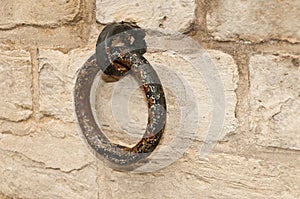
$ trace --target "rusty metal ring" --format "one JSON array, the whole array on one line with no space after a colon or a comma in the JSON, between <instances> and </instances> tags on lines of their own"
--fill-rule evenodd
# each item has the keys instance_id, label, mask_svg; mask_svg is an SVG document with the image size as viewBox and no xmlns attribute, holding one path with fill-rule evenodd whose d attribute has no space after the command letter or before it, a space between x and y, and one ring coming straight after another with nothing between
<instances>
[{"instance_id":1,"label":"rusty metal ring","mask_svg":"<svg viewBox=\"0 0 300 199\"><path fill-rule=\"evenodd\" d=\"M146 51L146 44L144 40L145 34L139 27L134 24L121 22L107 25L98 37L96 48L96 53L90 57L79 71L76 82L74 95L75 109L79 125L87 142L95 152L108 161L114 168L124 170L132 170L138 166L144 164L148 161L147 157L152 153L159 143L163 134L166 121L166 102L164 92L159 77L151 65L143 56ZM148 104L148 122L146 130L141 140L132 148L113 143L106 137L97 124L93 115L90 100L92 85L96 76L101 69L107 75L123 77L129 73L134 76L145 92Z\"/></svg>"}]
</instances>

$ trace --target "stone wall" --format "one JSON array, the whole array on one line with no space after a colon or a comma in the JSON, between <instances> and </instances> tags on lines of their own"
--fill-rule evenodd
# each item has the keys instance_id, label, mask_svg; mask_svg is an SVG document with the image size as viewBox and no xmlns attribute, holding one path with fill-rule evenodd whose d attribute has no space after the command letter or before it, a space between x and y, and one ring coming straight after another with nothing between
<instances>
[{"instance_id":1,"label":"stone wall","mask_svg":"<svg viewBox=\"0 0 300 199\"><path fill-rule=\"evenodd\" d=\"M300 54L300 4L298 0L280 0L276 1L252 0L170 0L156 1L127 0L111 1L107 0L25 1L1 0L0 5L0 178L0 198L175 198L300 198L300 69L299 64ZM217 145L204 156L199 157L200 148L206 144L205 133L211 124L213 105L211 97L204 78L190 70L182 55L166 51L149 50L146 56L156 69L163 83L167 85L170 78L158 64L163 63L172 68L185 80L194 92L199 112L199 123L194 138L188 137L191 142L183 154L171 164L154 172L144 173L129 173L112 170L95 157L82 140L74 112L73 93L77 71L94 51L95 41L106 23L123 20L135 22L144 29L159 31L170 37L175 32L182 33L200 46L202 51L210 57L211 64L215 66L223 83L225 100L225 116L224 125ZM134 122L129 124L117 123L111 111L110 100L114 94L108 84L95 96L104 100L96 100L97 115L102 127L110 138L115 140L113 130L120 134L129 130L135 130L138 134L144 130L147 118L146 106L143 100L143 92L135 92L129 103L130 115ZM176 100L177 95L170 88L166 87L166 93L168 105L168 121L160 149L172 142L181 121L180 106ZM119 136L115 141L133 142L137 141Z\"/></svg>"}]
</instances>

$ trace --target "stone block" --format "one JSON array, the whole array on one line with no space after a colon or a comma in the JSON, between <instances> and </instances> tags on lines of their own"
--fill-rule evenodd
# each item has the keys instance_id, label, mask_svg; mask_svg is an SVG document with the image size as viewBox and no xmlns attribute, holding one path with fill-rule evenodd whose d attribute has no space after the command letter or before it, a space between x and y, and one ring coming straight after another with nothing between
<instances>
[{"instance_id":1,"label":"stone block","mask_svg":"<svg viewBox=\"0 0 300 199\"><path fill-rule=\"evenodd\" d=\"M223 41L242 40L247 40L253 42L260 42L266 40L286 40L294 43L300 41L300 24L298 19L300 18L300 5L298 0L283 1L245 0L239 0L235 1L227 0L213 2L210 10L207 15L207 26L208 30L215 39Z\"/></svg>"},{"instance_id":2,"label":"stone block","mask_svg":"<svg viewBox=\"0 0 300 199\"><path fill-rule=\"evenodd\" d=\"M300 79L299 56L286 54L287 55L282 54L278 55L255 55L251 57L249 66L250 70L250 101L251 111L250 118L252 131L255 135L258 145L269 147L288 149L300 150L300 128L298 119L300 116Z\"/></svg>"},{"instance_id":3,"label":"stone block","mask_svg":"<svg viewBox=\"0 0 300 199\"><path fill-rule=\"evenodd\" d=\"M125 0L121 0L117 2L113 1L105 0L97 0L96 3L97 9L96 14L96 18L99 23L104 24L111 23L117 21L119 22L124 21L138 22L136 23L143 28L157 29L171 31L175 31L184 32L188 31L194 22L195 16L195 11L196 5L195 1L191 0L178 1L174 0L169 1L165 0L161 1L160 0L150 1L135 0L129 2Z\"/></svg>"},{"instance_id":4,"label":"stone block","mask_svg":"<svg viewBox=\"0 0 300 199\"><path fill-rule=\"evenodd\" d=\"M10 51L4 50L0 50L0 81L1 79L0 88L0 119L18 122L17 121L25 120L31 116L32 112L32 92L31 94L32 79L31 58L30 53L24 50L14 50Z\"/></svg>"},{"instance_id":5,"label":"stone block","mask_svg":"<svg viewBox=\"0 0 300 199\"><path fill-rule=\"evenodd\" d=\"M76 18L80 11L80 0L56 1L48 1L42 0L38 1L34 0L28 1L16 0L14 1L4 0L0 2L0 11L1 15L0 20L0 29L7 29L15 27L19 25L49 26L55 26L73 21Z\"/></svg>"}]
</instances>

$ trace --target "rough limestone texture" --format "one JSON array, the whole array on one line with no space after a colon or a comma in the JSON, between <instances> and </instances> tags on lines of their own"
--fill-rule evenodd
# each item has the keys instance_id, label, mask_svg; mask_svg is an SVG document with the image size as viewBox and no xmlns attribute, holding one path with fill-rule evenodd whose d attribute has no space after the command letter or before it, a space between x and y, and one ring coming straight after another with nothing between
<instances>
[{"instance_id":1,"label":"rough limestone texture","mask_svg":"<svg viewBox=\"0 0 300 199\"><path fill-rule=\"evenodd\" d=\"M254 133L257 140L257 145L272 147L297 150L300 150L300 128L298 119L300 115L300 79L299 56L287 54L282 54L278 55L255 55L251 57L249 66L250 70L250 80L251 84L250 91L250 97L252 133Z\"/></svg>"},{"instance_id":2,"label":"rough limestone texture","mask_svg":"<svg viewBox=\"0 0 300 199\"><path fill-rule=\"evenodd\" d=\"M205 160L198 160L196 154L190 154L168 167L154 174L144 175L122 173L113 171L111 172L106 172L103 178L99 179L101 186L105 192L100 192L100 198L140 198L142 194L142 198L223 198L221 199L232 198L234 199L263 198L267 197L276 199L285 198L299 198L300 195L299 190L300 179L297 177L300 170L299 166L294 165L289 162L271 161L258 158L248 158L236 155L220 154L215 154L211 153ZM105 182L109 182L109 187L104 185Z\"/></svg>"},{"instance_id":3,"label":"rough limestone texture","mask_svg":"<svg viewBox=\"0 0 300 199\"><path fill-rule=\"evenodd\" d=\"M110 23L114 22L127 21L137 22L138 25L144 28L148 28L163 31L163 30L184 32L188 31L193 24L195 18L195 14L196 4L194 0L182 0L184 1L170 0L171 1L165 0L161 1L161 0L150 1L134 0L133 1L121 0L117 2L108 0L97 0L96 3L97 9L96 14L96 18L99 23L104 24Z\"/></svg>"},{"instance_id":4,"label":"rough limestone texture","mask_svg":"<svg viewBox=\"0 0 300 199\"><path fill-rule=\"evenodd\" d=\"M86 50L82 50L72 51L67 54L65 54L59 51L51 50L40 50L38 58L39 62L39 73L40 95L40 112L45 115L52 116L61 120L66 121L75 121L74 115L73 94L76 77L76 72L84 63L87 59L92 53L91 49L87 54Z\"/></svg>"},{"instance_id":5,"label":"rough limestone texture","mask_svg":"<svg viewBox=\"0 0 300 199\"><path fill-rule=\"evenodd\" d=\"M80 168L68 171L63 171L58 167L54 168L46 166L43 162L33 160L18 151L9 151L1 149L0 152L2 158L0 166L0 170L1 174L0 179L1 181L0 188L2 192L14 198L66 198L70 197L75 198L97 198L97 186L96 181L97 177L95 174L96 169L95 165L90 165L88 164ZM65 153L65 155L70 155L74 158L76 158L76 154L69 154ZM64 143L64 145L56 146L61 148L68 143ZM48 150L52 151L53 155L53 148L49 147ZM71 160L67 163L72 164ZM42 147L48 148L47 145ZM57 163L57 160L53 161Z\"/></svg>"},{"instance_id":6,"label":"rough limestone texture","mask_svg":"<svg viewBox=\"0 0 300 199\"><path fill-rule=\"evenodd\" d=\"M235 1L227 0L216 1L211 5L211 9L208 13L207 18L207 26L208 30L215 39L220 40L231 40L240 39L258 42L265 40L287 40L294 43L300 41L300 25L299 21L300 15L299 8L300 10L300 5L298 0L269 1L257 0L239 0Z\"/></svg>"},{"instance_id":7,"label":"rough limestone texture","mask_svg":"<svg viewBox=\"0 0 300 199\"><path fill-rule=\"evenodd\" d=\"M13 1L5 0L0 1L0 29L7 29L12 28L19 25L25 25L52 26L73 21L79 13L80 4L80 0L56 1L44 1L46 0L36 1L35 0L29 1L17 0Z\"/></svg>"},{"instance_id":8,"label":"rough limestone texture","mask_svg":"<svg viewBox=\"0 0 300 199\"><path fill-rule=\"evenodd\" d=\"M0 45L5 48L22 49L51 48L77 48L82 45L88 36L90 21L91 17L88 17L84 20L79 20L87 13L91 13L91 1L84 2L79 0L49 1L41 0L42 1L34 0L27 1L17 0L15 1L3 0L0 3ZM85 25L86 21L88 25Z\"/></svg>"},{"instance_id":9,"label":"rough limestone texture","mask_svg":"<svg viewBox=\"0 0 300 199\"><path fill-rule=\"evenodd\" d=\"M299 44L300 39L299 14L299 0L266 1L262 0L213 0L129 1L87 0L41 1L1 0L0 8L0 199L79 198L134 198L195 198L246 199L251 198L300 199L300 144L299 140L300 96ZM76 120L73 95L77 71L94 52L97 38L106 23L131 21L148 30L146 40L148 47L145 56L157 71L165 91L167 103L167 121L164 135L159 145L149 158L149 163L130 173L113 170L95 155L84 139ZM128 76L117 82L104 82L100 73L92 89L92 107L97 121L108 138L114 142L125 145L133 145L143 136L148 119L147 105L144 92L133 78ZM175 36L174 32L189 33Z\"/></svg>"},{"instance_id":10,"label":"rough limestone texture","mask_svg":"<svg viewBox=\"0 0 300 199\"><path fill-rule=\"evenodd\" d=\"M98 193L97 176L97 167L95 159L85 145L81 138L77 124L74 122L72 96L77 69L84 63L91 51L84 49L72 51L67 55L58 51L40 50L38 58L40 68L39 69L39 84L41 88L40 97L40 109L43 117L37 122L30 120L18 123L6 121L0 121L1 128L0 141L0 153L2 158L0 160L0 190L8 196L20 198L65 198L69 197L76 198L97 198ZM44 91L48 91L47 97L44 96ZM56 105L63 110L56 109ZM58 97L61 101L57 103ZM26 79L22 76L21 80ZM16 57L13 59L19 61ZM51 58L51 62L47 61Z\"/></svg>"},{"instance_id":11,"label":"rough limestone texture","mask_svg":"<svg viewBox=\"0 0 300 199\"><path fill-rule=\"evenodd\" d=\"M31 58L29 52L22 50L6 51L8 50L0 50L0 80L1 78L0 87L0 119L8 120L17 122L29 118L32 113L32 103L31 86L32 82L31 67Z\"/></svg>"}]
</instances>

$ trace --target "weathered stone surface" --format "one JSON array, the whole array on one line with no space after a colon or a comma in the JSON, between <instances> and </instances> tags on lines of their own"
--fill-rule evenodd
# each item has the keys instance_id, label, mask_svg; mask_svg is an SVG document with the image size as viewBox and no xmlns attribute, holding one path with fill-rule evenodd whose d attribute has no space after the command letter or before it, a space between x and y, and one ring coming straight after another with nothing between
<instances>
[{"instance_id":1,"label":"weathered stone surface","mask_svg":"<svg viewBox=\"0 0 300 199\"><path fill-rule=\"evenodd\" d=\"M300 42L300 24L298 19L300 18L300 5L298 0L282 1L268 1L256 0L248 1L240 0L236 1L226 0L224 1L216 1L211 5L211 9L207 16L207 28L213 37L218 40L234 40L238 39L247 40L255 42L266 40L278 39L281 40L287 40L291 42Z\"/></svg>"},{"instance_id":2,"label":"weathered stone surface","mask_svg":"<svg viewBox=\"0 0 300 199\"><path fill-rule=\"evenodd\" d=\"M105 176L99 183L103 189L107 183L110 189L105 189L105 193L101 193L103 198L107 197L116 198L122 197L127 198L138 198L142 195L145 198L200 198L234 198L238 199L245 198L260 198L262 199L266 197L278 199L283 198L298 198L300 195L299 188L300 180L299 176L300 168L296 161L292 163L291 162L269 161L262 159L248 158L230 154L209 154L205 161L197 160L196 154L190 154L188 158L182 159L169 167L155 173L147 174L131 174L109 171L105 168L101 170L101 174L105 173Z\"/></svg>"},{"instance_id":3,"label":"weathered stone surface","mask_svg":"<svg viewBox=\"0 0 300 199\"><path fill-rule=\"evenodd\" d=\"M68 27L64 26L56 28L41 29L39 28L27 26L14 29L10 30L2 31L0 37L0 41L1 45L8 46L12 46L20 48L55 48L53 49L62 48L77 48L84 43L84 39L88 34L86 27L82 28L82 25L79 25L75 27Z\"/></svg>"},{"instance_id":4,"label":"weathered stone surface","mask_svg":"<svg viewBox=\"0 0 300 199\"><path fill-rule=\"evenodd\" d=\"M18 25L23 25L54 26L73 21L79 13L80 9L80 0L56 1L48 1L44 0L36 1L28 1L16 0L14 1L4 0L0 2L0 11L1 15L0 20L0 28L5 29L14 27Z\"/></svg>"},{"instance_id":5,"label":"weathered stone surface","mask_svg":"<svg viewBox=\"0 0 300 199\"><path fill-rule=\"evenodd\" d=\"M0 31L0 45L8 48L19 49L49 48L54 49L61 49L65 52L71 49L86 47L86 43L89 36L92 24L96 25L96 23L93 19L94 1L69 0L61 1L35 1L21 1L23 0L11 1L4 0L0 2ZM8 10L8 7L13 7L13 10ZM18 19L14 19L17 15Z\"/></svg>"},{"instance_id":6,"label":"weathered stone surface","mask_svg":"<svg viewBox=\"0 0 300 199\"><path fill-rule=\"evenodd\" d=\"M196 4L194 0L189 0L179 1L173 0L169 1L165 0L148 1L136 0L132 1L122 0L117 2L113 1L105 0L97 0L96 3L97 9L96 14L96 18L98 22L104 24L111 23L117 21L130 21L135 22L144 28L158 29L162 30L165 29L169 31L177 31L184 32L189 30L193 23L195 17L195 13Z\"/></svg>"},{"instance_id":7,"label":"weathered stone surface","mask_svg":"<svg viewBox=\"0 0 300 199\"><path fill-rule=\"evenodd\" d=\"M40 111L48 117L43 117L38 121L31 120L22 122L15 123L7 121L0 121L0 151L1 155L0 164L0 190L6 195L21 198L97 198L98 190L95 160L83 141L81 140L80 131L74 121L73 96L73 89L75 81L77 68L81 67L91 53L91 50L81 49L64 54L58 51L46 50L40 50L38 58L39 63L40 107ZM12 59L19 61L23 59L12 57ZM56 105L63 110L57 109ZM21 80L26 79L21 76ZM64 121L73 121L71 122L62 122Z\"/></svg>"},{"instance_id":8,"label":"weathered stone surface","mask_svg":"<svg viewBox=\"0 0 300 199\"><path fill-rule=\"evenodd\" d=\"M208 50L208 52L212 60L213 64L215 64L218 69L219 73L220 76L223 83L226 103L225 106L225 121L224 121L222 137L223 137L227 134L234 132L238 126L236 117L235 116L235 111L236 107L237 99L235 91L237 87L238 79L239 81L238 73L238 69L233 57L228 54L221 52L223 51L212 50Z\"/></svg>"},{"instance_id":9,"label":"weathered stone surface","mask_svg":"<svg viewBox=\"0 0 300 199\"><path fill-rule=\"evenodd\" d=\"M0 149L7 151L11 151L22 154L33 161L41 163L45 168L55 168L60 170L64 172L69 172L73 170L79 169L91 163L93 159L89 152L81 141L76 124L65 124L59 121L47 121L37 125L32 124L34 131L30 132L31 134L27 136L16 135L13 133L9 134L7 133L1 134L0 145Z\"/></svg>"},{"instance_id":10,"label":"weathered stone surface","mask_svg":"<svg viewBox=\"0 0 300 199\"><path fill-rule=\"evenodd\" d=\"M80 50L74 50L67 54L65 54L59 51L51 50L40 50L38 60L39 58L39 70L40 75L39 79L40 83L40 111L45 115L51 115L64 121L75 121L74 115L73 94L74 87L76 78L76 72L84 63L92 53L90 49L87 53L87 50L82 49Z\"/></svg>"},{"instance_id":11,"label":"weathered stone surface","mask_svg":"<svg viewBox=\"0 0 300 199\"><path fill-rule=\"evenodd\" d=\"M249 66L250 70L250 101L251 111L250 118L252 126L252 131L257 139L257 144L264 146L300 150L300 137L299 133L300 129L298 118L300 117L300 79L299 56L291 55L281 55L276 56L272 55L255 55L251 57Z\"/></svg>"},{"instance_id":12,"label":"weathered stone surface","mask_svg":"<svg viewBox=\"0 0 300 199\"><path fill-rule=\"evenodd\" d=\"M82 168L75 169L69 172L62 171L58 168L45 167L44 163L32 160L21 153L12 151L8 151L0 149L0 154L2 158L0 160L0 190L13 198L70 198L68 197L77 198L97 198L97 193L98 189L96 181L97 178L96 173L96 169L93 163ZM50 147L47 153L51 154L49 151L53 151L53 147ZM58 156L61 154L52 153L53 156ZM86 160L82 159L82 163ZM72 163L72 159L68 163Z\"/></svg>"},{"instance_id":13,"label":"weathered stone surface","mask_svg":"<svg viewBox=\"0 0 300 199\"><path fill-rule=\"evenodd\" d=\"M8 131L1 131L0 136L0 169L0 190L7 195L19 198L66 198L70 197L77 198L96 198L98 187L96 182L97 176L97 170L95 164L95 160L80 138L78 129L75 123L66 123L56 120L43 118L43 120L37 123L32 122L28 125L27 124L19 125L19 129L25 128L28 132L18 136L18 128L12 128ZM30 126L27 130L26 126Z\"/></svg>"},{"instance_id":14,"label":"weathered stone surface","mask_svg":"<svg viewBox=\"0 0 300 199\"><path fill-rule=\"evenodd\" d=\"M20 136L28 135L34 132L34 124L31 122L25 121L19 122L3 120L0 120L0 133L5 134L12 134Z\"/></svg>"},{"instance_id":15,"label":"weathered stone surface","mask_svg":"<svg viewBox=\"0 0 300 199\"><path fill-rule=\"evenodd\" d=\"M0 119L12 121L20 121L29 118L32 112L32 107L31 84L32 80L31 69L31 58L29 52L22 50L14 50L12 51L0 50L0 108Z\"/></svg>"},{"instance_id":16,"label":"weathered stone surface","mask_svg":"<svg viewBox=\"0 0 300 199\"><path fill-rule=\"evenodd\" d=\"M220 1L166 0L160 1L122 0L118 2L103 0L30 1L14 0L1 0L0 5L0 118L0 198L97 198L258 198L291 199L300 198L300 141L299 133L300 103L300 77L298 48L300 40L299 4L297 0L282 0L272 1L254 0ZM201 30L195 37L202 37L201 31L206 29L214 41L247 41L236 45L246 54L252 56L249 62L249 78L247 67L238 52L235 61L232 56L221 51L228 48L228 43L204 41L206 45L218 50L189 49L190 45L197 42L193 41L186 45L179 45L173 40L153 40L148 43L148 52L145 56L155 68L164 86L168 105L167 123L164 136L160 144L150 157L153 167L141 167L139 172L147 171L151 173L124 173L115 171L96 159L87 145L76 122L73 100L73 93L77 71L94 51L96 40L104 24L116 21L134 21L143 28L166 32L187 32L192 29L197 17L201 18L198 22L206 26L196 27L195 31ZM126 145L133 145L140 139L145 130L148 114L144 93L129 76L118 82L112 83L102 82L95 89L95 114L106 135L114 142ZM207 142L208 129L215 125L212 112L215 107L225 109L225 118L222 131L213 132L223 140L216 146ZM215 90L208 89L208 82L215 83L220 75L222 79L226 103L220 107L218 101L214 103L211 95ZM190 63L198 57L194 50L202 51L208 59L200 63L201 70ZM211 145L206 150L205 157L199 158L199 153L207 143ZM164 47L168 44L182 50L182 54ZM244 92L237 88L238 75L241 86L250 85ZM236 106L243 104L236 114L244 123L238 123L235 114ZM214 65L218 72L208 73L209 69ZM160 166L161 170L151 172L154 166ZM258 45L247 45L251 42L262 42ZM238 95L242 102L236 105ZM39 50L36 58L34 48ZM32 56L25 49L31 49ZM190 133L180 127L187 127ZM238 74L237 65L241 66ZM3 49L24 49L20 50L7 50Z\"/></svg>"}]
</instances>

